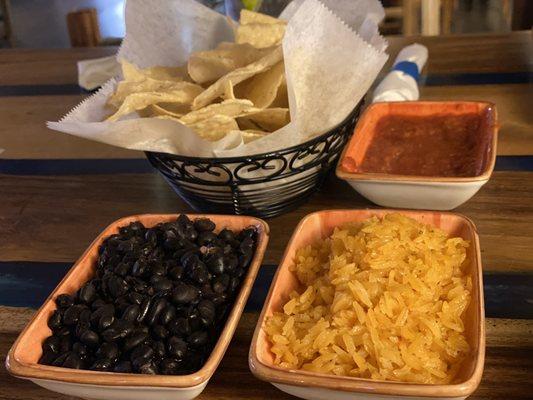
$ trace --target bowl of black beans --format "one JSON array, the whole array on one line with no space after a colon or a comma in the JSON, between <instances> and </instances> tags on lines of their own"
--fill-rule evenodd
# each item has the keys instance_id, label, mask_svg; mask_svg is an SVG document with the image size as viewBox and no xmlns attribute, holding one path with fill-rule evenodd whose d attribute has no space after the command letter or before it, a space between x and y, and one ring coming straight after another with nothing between
<instances>
[{"instance_id":1,"label":"bowl of black beans","mask_svg":"<svg viewBox=\"0 0 533 400\"><path fill-rule=\"evenodd\" d=\"M93 399L190 399L196 397L204 388L220 362L235 330L261 263L268 240L268 225L260 219L243 216L209 215L160 215L146 214L119 219L104 230L75 264L20 335L9 352L6 365L9 372L18 377L29 379L44 387L65 394Z\"/></svg>"}]
</instances>

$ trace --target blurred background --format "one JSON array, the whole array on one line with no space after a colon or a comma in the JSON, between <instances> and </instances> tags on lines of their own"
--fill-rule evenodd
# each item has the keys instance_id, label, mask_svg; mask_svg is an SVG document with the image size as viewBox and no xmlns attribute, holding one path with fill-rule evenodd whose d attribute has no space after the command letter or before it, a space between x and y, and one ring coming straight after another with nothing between
<instances>
[{"instance_id":1,"label":"blurred background","mask_svg":"<svg viewBox=\"0 0 533 400\"><path fill-rule=\"evenodd\" d=\"M119 45L124 33L124 0L0 0L0 47L29 48L57 48ZM489 32L501 33L513 30L530 29L533 22L533 0L383 0L386 12L386 17L381 28L383 35L439 35L443 34ZM237 16L240 8L245 7L276 16L291 0L203 0L202 3L233 17Z\"/></svg>"}]
</instances>

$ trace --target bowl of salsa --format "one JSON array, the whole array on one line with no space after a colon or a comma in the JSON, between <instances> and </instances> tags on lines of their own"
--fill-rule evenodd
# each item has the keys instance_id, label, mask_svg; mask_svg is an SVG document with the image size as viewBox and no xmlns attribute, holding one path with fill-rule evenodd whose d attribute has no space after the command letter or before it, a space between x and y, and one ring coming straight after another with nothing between
<instances>
[{"instance_id":1,"label":"bowl of salsa","mask_svg":"<svg viewBox=\"0 0 533 400\"><path fill-rule=\"evenodd\" d=\"M456 101L373 103L364 113L355 129L354 134L341 156L336 172L338 177L345 180L359 193L376 204L389 207L444 210L454 209L469 199L490 179L495 164L498 124L495 104L485 102Z\"/></svg>"}]
</instances>

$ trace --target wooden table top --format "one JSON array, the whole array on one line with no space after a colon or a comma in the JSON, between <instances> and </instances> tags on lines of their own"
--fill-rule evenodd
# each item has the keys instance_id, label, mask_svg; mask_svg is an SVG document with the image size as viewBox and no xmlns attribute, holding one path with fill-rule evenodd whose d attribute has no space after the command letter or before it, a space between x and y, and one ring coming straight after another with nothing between
<instances>
[{"instance_id":1,"label":"wooden table top","mask_svg":"<svg viewBox=\"0 0 533 400\"><path fill-rule=\"evenodd\" d=\"M28 319L70 266L98 233L113 220L129 214L192 212L189 208L167 185L160 175L153 171L140 152L120 149L47 130L44 121L58 119L87 95L77 87L76 60L112 55L117 48L56 50L0 50L0 150L0 233L0 353L3 357ZM456 210L476 222L481 242L487 316L487 358L482 382L472 399L531 399L533 359L533 121L533 41L531 32L516 32L508 35L472 35L425 38L390 38L391 60L403 45L417 41L429 47L429 61L421 80L421 99L471 99L493 101L498 107L501 125L496 169L490 181L468 202ZM317 210L332 208L370 208L377 207L358 195L345 183L331 175L322 191L294 211L269 220L272 235L263 266L236 334L224 359L201 399L252 399L291 398L270 385L255 379L248 370L247 353L253 328L275 267L296 224L304 215ZM23 399L66 398L25 381L13 378L0 369L0 399Z\"/></svg>"}]
</instances>

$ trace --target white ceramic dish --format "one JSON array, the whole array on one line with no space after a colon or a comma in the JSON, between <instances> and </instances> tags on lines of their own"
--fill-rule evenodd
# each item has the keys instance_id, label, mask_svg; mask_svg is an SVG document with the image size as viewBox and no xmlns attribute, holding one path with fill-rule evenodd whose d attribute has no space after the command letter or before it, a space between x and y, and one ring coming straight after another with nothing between
<instances>
[{"instance_id":1,"label":"white ceramic dish","mask_svg":"<svg viewBox=\"0 0 533 400\"><path fill-rule=\"evenodd\" d=\"M356 191L369 200L379 205L386 207L417 209L448 210L454 209L470 199L489 179L495 166L497 138L497 116L494 104L483 102L399 102L397 103L375 103L368 108L361 118L350 141L344 150L336 169L336 175L350 184ZM351 163L356 165L362 161L378 120L383 116L391 114L426 116L437 115L441 113L452 113L456 114L478 113L484 122L479 133L481 140L477 160L482 169L478 175L470 177L408 176L382 173L350 172L343 165L349 154Z\"/></svg>"},{"instance_id":2,"label":"white ceramic dish","mask_svg":"<svg viewBox=\"0 0 533 400\"><path fill-rule=\"evenodd\" d=\"M310 214L303 218L295 230L288 244L281 262L274 277L266 300L256 326L249 353L249 366L253 374L260 379L269 382L284 392L307 400L390 400L394 399L409 400L459 400L464 399L474 392L479 385L483 371L485 352L485 324L481 257L478 237L475 226L469 219L458 214L434 211L400 211L400 213L424 223L433 225L443 230L449 235L458 236L470 241L465 271L471 275L473 284L472 299L465 313L465 334L472 351L465 360L455 381L448 384L423 384L374 380L344 376L339 376L292 369L284 369L274 364L274 357L270 350L270 343L264 329L266 318L281 310L292 291L301 288L296 275L290 270L297 250L331 234L336 226L349 222L360 222L374 216L382 217L394 210L326 210Z\"/></svg>"}]
</instances>

